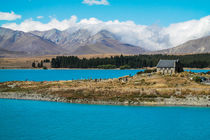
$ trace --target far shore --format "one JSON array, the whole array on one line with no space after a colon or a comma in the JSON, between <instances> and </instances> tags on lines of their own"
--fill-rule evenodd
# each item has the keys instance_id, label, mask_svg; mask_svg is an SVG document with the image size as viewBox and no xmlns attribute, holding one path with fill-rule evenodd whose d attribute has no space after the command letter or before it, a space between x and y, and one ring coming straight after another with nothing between
<instances>
[{"instance_id":1,"label":"far shore","mask_svg":"<svg viewBox=\"0 0 210 140\"><path fill-rule=\"evenodd\" d=\"M47 70L122 70L119 68L111 69L107 69L91 68L47 68ZM39 70L43 70L43 68L32 68L24 67L26 68L22 67L24 68L16 67L0 67L0 69L24 69ZM139 70L150 69L154 69L157 67L147 67L143 68L137 68L125 69L128 70ZM185 66L184 70L210 70L210 68L186 68Z\"/></svg>"},{"instance_id":2,"label":"far shore","mask_svg":"<svg viewBox=\"0 0 210 140\"><path fill-rule=\"evenodd\" d=\"M56 58L58 56L68 56L66 55L45 55L43 56L33 56L23 57L25 56L19 57L0 57L0 69L39 69L39 68L33 68L32 65L34 62L36 67L41 61L47 60L45 59L52 60L52 58ZM77 57L80 59L84 58L88 59L93 58L105 58L105 57L109 58L112 56L121 56L121 54L91 54L87 55L70 55L73 56ZM96 68L51 68L51 63L49 62L44 62L43 65L45 67L48 69L98 69ZM206 70L210 70L210 67L206 67L209 65L205 65L206 68L184 68L187 69L195 70L199 69ZM146 65L141 65L145 67L141 68L136 68L139 69L151 69L155 67L146 67ZM208 60L209 60L209 56L204 58L207 58L205 59L200 59L201 62ZM129 56L131 57L135 55L123 54L123 56ZM203 67L202 66L196 65L195 66L199 67ZM185 55L193 55L191 54L182 54ZM199 55L203 55L201 54L196 54L196 56ZM185 66L194 66L188 64L188 65ZM151 65L153 66L157 65L155 64ZM179 54L175 54L173 55L177 55ZM166 59L168 58L163 58ZM206 62L209 63L208 61ZM180 56L182 56L181 54ZM168 59L170 59L169 57ZM150 64L149 62L148 64ZM66 66L68 66L67 64ZM74 65L73 67L75 67ZM119 69L118 67L117 69ZM132 69L134 69L133 67Z\"/></svg>"}]
</instances>

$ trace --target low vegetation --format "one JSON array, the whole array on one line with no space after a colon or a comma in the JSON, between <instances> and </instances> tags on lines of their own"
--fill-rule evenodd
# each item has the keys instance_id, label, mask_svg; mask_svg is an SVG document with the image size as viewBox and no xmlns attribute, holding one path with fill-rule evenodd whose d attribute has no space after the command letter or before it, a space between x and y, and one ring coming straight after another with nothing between
<instances>
[{"instance_id":1,"label":"low vegetation","mask_svg":"<svg viewBox=\"0 0 210 140\"><path fill-rule=\"evenodd\" d=\"M193 74L188 72L184 72L179 74L169 75L163 75L155 73L141 73L132 77L128 78L126 82L119 79L114 79L102 80L98 79L88 80L63 81L43 82L22 81L10 82L6 82L0 83L0 92L23 92L27 94L34 93L46 95L51 95L57 97L61 97L72 101L76 100L89 101L100 101L129 102L137 102L148 101L152 102L161 99L165 99L173 97L183 99L189 95L198 96L205 95L210 97L210 86L202 84L197 80L191 80L191 77L197 77L201 76L210 77L209 75L205 74Z\"/></svg>"},{"instance_id":2,"label":"low vegetation","mask_svg":"<svg viewBox=\"0 0 210 140\"><path fill-rule=\"evenodd\" d=\"M97 68L102 69L115 69L117 67L114 65L109 64L105 65L101 65L97 66Z\"/></svg>"},{"instance_id":3,"label":"low vegetation","mask_svg":"<svg viewBox=\"0 0 210 140\"><path fill-rule=\"evenodd\" d=\"M126 65L128 64L121 66L120 65L120 69L130 69L131 68L130 65Z\"/></svg>"}]
</instances>

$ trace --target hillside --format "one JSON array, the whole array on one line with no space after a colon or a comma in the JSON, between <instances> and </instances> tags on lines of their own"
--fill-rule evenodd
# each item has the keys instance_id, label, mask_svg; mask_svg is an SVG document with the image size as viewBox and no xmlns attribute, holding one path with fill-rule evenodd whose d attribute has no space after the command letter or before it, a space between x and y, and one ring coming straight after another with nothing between
<instances>
[{"instance_id":1,"label":"hillside","mask_svg":"<svg viewBox=\"0 0 210 140\"><path fill-rule=\"evenodd\" d=\"M78 47L74 52L74 54L108 54L112 53L133 54L137 54L145 52L146 51L142 48L128 44L122 43L120 42L118 37L111 33L105 30L102 30L88 39L86 45Z\"/></svg>"},{"instance_id":2,"label":"hillside","mask_svg":"<svg viewBox=\"0 0 210 140\"><path fill-rule=\"evenodd\" d=\"M145 52L143 48L120 42L120 38L110 32L106 30L102 30L95 34L91 34L88 30L80 29L74 32L70 30L65 30L61 32L61 31L54 29L51 30L42 32L37 31L31 32L31 33L39 36L45 39L47 39L64 48L67 50L69 54L74 54L78 55L85 54L117 54L121 53L126 54L139 54Z\"/></svg>"},{"instance_id":3,"label":"hillside","mask_svg":"<svg viewBox=\"0 0 210 140\"><path fill-rule=\"evenodd\" d=\"M72 55L95 54L140 54L145 52L145 49L140 47L127 44L120 42L120 38L108 31L104 30L100 31L95 34L91 34L88 30L84 30L80 29L75 31L69 30L60 31L56 29L40 32L42 31L35 31L26 33L21 31L13 31L13 30L0 27L0 57L18 57L32 56L55 55Z\"/></svg>"},{"instance_id":4,"label":"hillside","mask_svg":"<svg viewBox=\"0 0 210 140\"><path fill-rule=\"evenodd\" d=\"M188 54L205 53L209 53L210 51L210 36L206 36L208 37L198 38L200 39L191 40L185 43L173 48L162 50L155 52L156 53L173 54Z\"/></svg>"},{"instance_id":5,"label":"hillside","mask_svg":"<svg viewBox=\"0 0 210 140\"><path fill-rule=\"evenodd\" d=\"M14 56L18 56L20 55L27 56L42 55L57 54L61 54L66 51L63 50L65 49L60 48L54 43L48 40L44 39L43 39L40 37L32 34L19 31L14 31L9 29L3 28L0 27L0 54L4 56L11 54Z\"/></svg>"},{"instance_id":6,"label":"hillside","mask_svg":"<svg viewBox=\"0 0 210 140\"><path fill-rule=\"evenodd\" d=\"M26 33L21 31L13 31L13 30L0 27L0 57L18 57L33 56L56 55L75 55L98 54L148 54L146 53L153 54L188 54L205 53L210 52L210 36L192 40L173 48L152 52L141 47L128 44L120 41L121 39L120 37L106 30L102 30L94 34L89 31L84 29L74 30L74 31L69 29L62 31L55 29L50 30L46 31L35 31Z\"/></svg>"}]
</instances>

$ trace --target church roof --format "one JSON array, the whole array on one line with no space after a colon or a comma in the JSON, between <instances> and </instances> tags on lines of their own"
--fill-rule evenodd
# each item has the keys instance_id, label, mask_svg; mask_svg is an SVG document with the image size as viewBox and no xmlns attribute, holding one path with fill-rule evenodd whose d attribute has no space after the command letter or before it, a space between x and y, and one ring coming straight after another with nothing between
<instances>
[{"instance_id":1,"label":"church roof","mask_svg":"<svg viewBox=\"0 0 210 140\"><path fill-rule=\"evenodd\" d=\"M176 66L176 62L178 62L178 60L160 60L157 65L156 67L159 68L175 68Z\"/></svg>"}]
</instances>

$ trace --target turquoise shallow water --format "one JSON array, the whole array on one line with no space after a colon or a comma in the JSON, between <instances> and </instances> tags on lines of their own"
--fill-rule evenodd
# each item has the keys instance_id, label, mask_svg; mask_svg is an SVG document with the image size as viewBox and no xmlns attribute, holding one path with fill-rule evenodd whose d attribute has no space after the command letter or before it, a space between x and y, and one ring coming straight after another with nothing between
<instances>
[{"instance_id":1,"label":"turquoise shallow water","mask_svg":"<svg viewBox=\"0 0 210 140\"><path fill-rule=\"evenodd\" d=\"M117 78L122 76L129 75L129 74L134 75L138 72L144 70L83 70L79 69L73 70L41 70L23 69L1 69L0 72L0 82L9 81L23 81L27 80L32 81L49 81L68 80L88 79L92 78L93 79L100 79ZM210 70L191 70L189 71L196 72L206 72ZM188 71L190 70L185 70Z\"/></svg>"},{"instance_id":2,"label":"turquoise shallow water","mask_svg":"<svg viewBox=\"0 0 210 140\"><path fill-rule=\"evenodd\" d=\"M27 140L40 140L44 139L63 140L141 140L209 140L210 136L210 108L192 107L140 107L93 105L86 105L62 103L37 101L17 100L0 99L0 140L12 140L16 139Z\"/></svg>"},{"instance_id":3,"label":"turquoise shallow water","mask_svg":"<svg viewBox=\"0 0 210 140\"><path fill-rule=\"evenodd\" d=\"M68 80L88 79L92 78L93 79L100 79L117 78L122 76L129 75L129 74L134 75L138 72L144 70L83 70L79 69L73 70L41 70L23 69L1 69L0 72L0 82L9 81L23 81L27 80L32 81L49 81Z\"/></svg>"},{"instance_id":4,"label":"turquoise shallow water","mask_svg":"<svg viewBox=\"0 0 210 140\"><path fill-rule=\"evenodd\" d=\"M204 69L199 69L201 70L197 69L186 69L185 71L197 73L202 73L200 72L206 73L206 72L210 71L210 70Z\"/></svg>"}]
</instances>

